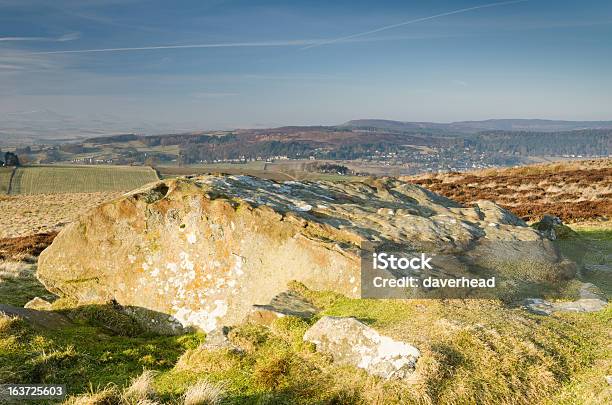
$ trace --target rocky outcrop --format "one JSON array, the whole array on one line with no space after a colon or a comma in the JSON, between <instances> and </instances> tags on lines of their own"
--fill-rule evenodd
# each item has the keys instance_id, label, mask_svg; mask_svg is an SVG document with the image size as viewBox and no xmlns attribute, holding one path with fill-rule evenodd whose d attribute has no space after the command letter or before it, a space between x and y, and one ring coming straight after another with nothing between
<instances>
[{"instance_id":1,"label":"rocky outcrop","mask_svg":"<svg viewBox=\"0 0 612 405\"><path fill-rule=\"evenodd\" d=\"M343 365L352 365L363 369L370 374L387 379L404 379L411 375L420 356L419 350L412 345L381 335L376 331L354 318L348 317L335 317L325 316L318 321L304 334L304 340L316 344L317 351L331 355L336 363Z\"/></svg>"},{"instance_id":2,"label":"rocky outcrop","mask_svg":"<svg viewBox=\"0 0 612 405\"><path fill-rule=\"evenodd\" d=\"M522 280L547 281L569 276L555 251L541 235L518 218L492 203L480 202L477 206L466 207L414 185L391 179L349 183L318 182L314 183L286 182L280 183L243 176L203 176L190 179L181 178L154 183L96 208L63 229L50 246L40 255L37 277L49 290L61 296L69 296L83 303L116 302L131 309L141 308L163 315L152 320L143 315L141 322L155 327L167 322L177 334L184 327L193 327L207 331L242 321L255 304L265 303L286 289L288 281L297 280L314 289L331 290L353 297L360 295L360 245L365 241L390 242L438 252L463 252L477 265L502 275L520 268Z\"/></svg>"}]
</instances>

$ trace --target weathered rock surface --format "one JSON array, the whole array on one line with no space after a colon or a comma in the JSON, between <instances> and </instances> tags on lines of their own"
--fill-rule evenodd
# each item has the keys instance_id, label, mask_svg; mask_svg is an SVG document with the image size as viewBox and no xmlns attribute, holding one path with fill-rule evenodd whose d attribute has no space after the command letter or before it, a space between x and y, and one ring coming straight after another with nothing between
<instances>
[{"instance_id":1,"label":"weathered rock surface","mask_svg":"<svg viewBox=\"0 0 612 405\"><path fill-rule=\"evenodd\" d=\"M151 184L98 207L63 229L50 246L40 255L37 276L49 290L61 296L70 296L82 303L101 303L113 300L126 307L141 308L167 315L170 325L192 326L207 331L242 321L253 305L268 302L292 280L297 280L314 289L331 290L356 298L360 291L360 244L364 241L393 242L443 252L465 252L480 265L503 273L506 263L513 269L528 261L531 267L520 276L529 280L553 280L567 275L554 250L540 234L515 216L489 201L467 208L412 184L390 179L350 183L319 182L315 183L284 182L280 183L243 176L203 176L191 179L174 179ZM514 243L511 249L495 247L500 243ZM142 323L151 322L143 315Z\"/></svg>"},{"instance_id":2,"label":"weathered rock surface","mask_svg":"<svg viewBox=\"0 0 612 405\"><path fill-rule=\"evenodd\" d=\"M525 308L534 313L542 315L550 315L555 312L596 312L605 309L608 304L604 294L595 285L588 283L584 283L580 289L578 299L573 301L562 301L554 302L546 300L533 298L525 300Z\"/></svg>"},{"instance_id":3,"label":"weathered rock surface","mask_svg":"<svg viewBox=\"0 0 612 405\"><path fill-rule=\"evenodd\" d=\"M350 317L333 317L325 316L318 321L304 334L304 340L315 344L318 351L331 355L338 364L352 365L363 369L369 373L387 379L403 379L408 377L414 370L417 361L420 356L419 350L412 345L381 335L375 330L355 319Z\"/></svg>"},{"instance_id":4,"label":"weathered rock surface","mask_svg":"<svg viewBox=\"0 0 612 405\"><path fill-rule=\"evenodd\" d=\"M257 304L253 305L247 317L248 322L256 323L267 326L271 325L276 319L288 316L293 316L305 319L311 319L319 310L315 306L308 302L296 292L290 291L284 291L273 297L269 304L261 305Z\"/></svg>"},{"instance_id":5,"label":"weathered rock surface","mask_svg":"<svg viewBox=\"0 0 612 405\"><path fill-rule=\"evenodd\" d=\"M42 311L31 309L16 307L10 305L0 304L0 315L9 316L15 316L23 319L29 323L35 326L46 329L55 329L70 326L71 324L68 318L60 314L48 311Z\"/></svg>"}]
</instances>

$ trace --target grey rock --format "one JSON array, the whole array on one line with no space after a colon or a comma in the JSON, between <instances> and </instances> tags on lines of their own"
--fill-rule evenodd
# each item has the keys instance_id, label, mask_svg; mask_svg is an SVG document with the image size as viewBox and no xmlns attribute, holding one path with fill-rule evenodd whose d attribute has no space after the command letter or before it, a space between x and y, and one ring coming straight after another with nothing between
<instances>
[{"instance_id":1,"label":"grey rock","mask_svg":"<svg viewBox=\"0 0 612 405\"><path fill-rule=\"evenodd\" d=\"M0 304L0 315L9 316L13 316L21 318L35 327L39 327L45 329L56 329L66 327L72 325L68 318L60 314L54 312L29 309L2 304Z\"/></svg>"},{"instance_id":2,"label":"grey rock","mask_svg":"<svg viewBox=\"0 0 612 405\"><path fill-rule=\"evenodd\" d=\"M335 317L325 316L318 321L304 334L304 340L315 344L318 351L331 355L337 364L351 365L361 368L370 374L387 379L404 379L410 376L414 371L416 363L420 355L419 350L411 345L380 334L375 330L352 317Z\"/></svg>"},{"instance_id":3,"label":"grey rock","mask_svg":"<svg viewBox=\"0 0 612 405\"><path fill-rule=\"evenodd\" d=\"M304 319L310 319L320 310L307 301L298 294L292 291L284 291L273 297L269 304L263 305L254 304L247 317L247 321L268 326L277 319L287 316L295 316Z\"/></svg>"},{"instance_id":4,"label":"grey rock","mask_svg":"<svg viewBox=\"0 0 612 405\"><path fill-rule=\"evenodd\" d=\"M526 300L524 305L526 309L534 313L542 315L550 315L555 312L595 312L605 309L608 303L603 293L595 286L589 283L584 283L579 290L579 299L572 301L566 301L554 302L541 299L532 298Z\"/></svg>"},{"instance_id":5,"label":"grey rock","mask_svg":"<svg viewBox=\"0 0 612 405\"><path fill-rule=\"evenodd\" d=\"M537 230L545 237L551 240L556 240L560 238L565 238L569 236L576 234L572 229L565 225L563 223L561 219L555 216L545 215L541 220L533 224L532 227Z\"/></svg>"}]
</instances>

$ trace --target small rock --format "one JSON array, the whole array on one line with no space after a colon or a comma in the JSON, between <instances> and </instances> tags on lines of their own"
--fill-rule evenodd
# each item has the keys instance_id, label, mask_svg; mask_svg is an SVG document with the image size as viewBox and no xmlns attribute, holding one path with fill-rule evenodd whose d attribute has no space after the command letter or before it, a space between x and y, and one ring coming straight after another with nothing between
<instances>
[{"instance_id":1,"label":"small rock","mask_svg":"<svg viewBox=\"0 0 612 405\"><path fill-rule=\"evenodd\" d=\"M542 315L550 315L554 312L597 312L607 307L607 301L602 293L595 285L588 283L584 283L579 290L579 299L574 301L567 301L553 302L541 299L532 298L526 300L524 305L526 309L534 313Z\"/></svg>"},{"instance_id":2,"label":"small rock","mask_svg":"<svg viewBox=\"0 0 612 405\"><path fill-rule=\"evenodd\" d=\"M608 384L608 385L612 386L612 375L607 375L609 376L605 376L605 379Z\"/></svg>"},{"instance_id":3,"label":"small rock","mask_svg":"<svg viewBox=\"0 0 612 405\"><path fill-rule=\"evenodd\" d=\"M29 309L43 310L47 310L51 309L51 303L39 297L34 297L34 298L27 302L24 306L24 308Z\"/></svg>"},{"instance_id":4,"label":"small rock","mask_svg":"<svg viewBox=\"0 0 612 405\"><path fill-rule=\"evenodd\" d=\"M304 334L304 340L316 344L317 351L329 354L333 357L334 361L340 364L352 365L363 369L370 374L387 379L405 379L413 373L420 354L419 350L412 345L381 335L373 329L352 317L335 317L325 316L318 321Z\"/></svg>"},{"instance_id":5,"label":"small rock","mask_svg":"<svg viewBox=\"0 0 612 405\"><path fill-rule=\"evenodd\" d=\"M235 349L236 347L231 343L227 337L228 331L229 333L229 328L225 327L221 327L212 331L207 334L205 342L200 346L203 348L212 350L217 349L225 349L223 348Z\"/></svg>"},{"instance_id":6,"label":"small rock","mask_svg":"<svg viewBox=\"0 0 612 405\"><path fill-rule=\"evenodd\" d=\"M525 300L524 304L524 308L533 313L540 315L551 315L553 311L553 305L548 301L541 299L534 298L530 298Z\"/></svg>"},{"instance_id":7,"label":"small rock","mask_svg":"<svg viewBox=\"0 0 612 405\"><path fill-rule=\"evenodd\" d=\"M265 305L253 305L247 317L247 321L267 326L271 325L274 320L286 316L295 316L304 319L311 319L319 310L314 306L298 294L290 291L280 293L273 297L269 304Z\"/></svg>"},{"instance_id":8,"label":"small rock","mask_svg":"<svg viewBox=\"0 0 612 405\"><path fill-rule=\"evenodd\" d=\"M532 227L539 231L543 236L551 240L561 239L566 238L576 233L570 228L562 223L561 219L555 216L545 215L540 221L533 224Z\"/></svg>"},{"instance_id":9,"label":"small rock","mask_svg":"<svg viewBox=\"0 0 612 405\"><path fill-rule=\"evenodd\" d=\"M45 329L56 329L72 325L69 319L62 315L55 312L47 311L41 311L33 309L29 309L2 304L0 304L0 315L11 316L15 316L23 319L32 325Z\"/></svg>"}]
</instances>

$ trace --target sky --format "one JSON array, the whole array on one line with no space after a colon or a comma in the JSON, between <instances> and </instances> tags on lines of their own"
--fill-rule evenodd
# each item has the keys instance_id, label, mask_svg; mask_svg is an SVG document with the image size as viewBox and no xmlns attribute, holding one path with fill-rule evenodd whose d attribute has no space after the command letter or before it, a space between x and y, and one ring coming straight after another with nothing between
<instances>
[{"instance_id":1,"label":"sky","mask_svg":"<svg viewBox=\"0 0 612 405\"><path fill-rule=\"evenodd\" d=\"M579 120L612 120L612 2L608 0L536 0L496 2L486 0L360 1L316 1L201 0L187 1L101 0L0 0L0 117L49 117L88 123L111 123L127 128L218 129L296 125L330 125L361 118L443 122L497 118L533 118Z\"/></svg>"}]
</instances>

